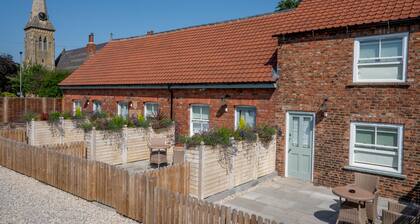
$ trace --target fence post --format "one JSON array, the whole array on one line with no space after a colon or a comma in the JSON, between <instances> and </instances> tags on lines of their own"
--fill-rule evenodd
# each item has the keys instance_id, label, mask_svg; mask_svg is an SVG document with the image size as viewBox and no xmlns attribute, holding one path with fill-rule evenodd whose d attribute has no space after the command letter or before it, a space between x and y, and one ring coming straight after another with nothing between
<instances>
[{"instance_id":1,"label":"fence post","mask_svg":"<svg viewBox=\"0 0 420 224\"><path fill-rule=\"evenodd\" d=\"M238 147L237 143L232 136L230 139L231 146L233 151L232 150L232 155L229 159L231 160L229 161L228 162L228 176L227 174L228 181L228 185L229 189L233 188L235 185L235 179L234 181L235 175L234 176L235 168L234 170L235 164L235 157L238 152Z\"/></svg>"},{"instance_id":2,"label":"fence post","mask_svg":"<svg viewBox=\"0 0 420 224\"><path fill-rule=\"evenodd\" d=\"M146 194L145 201L144 206L145 204L145 214L143 214L144 223L147 224L154 224L155 211L154 210L154 192L156 188L156 177L151 177L153 176L146 175Z\"/></svg>"},{"instance_id":3,"label":"fence post","mask_svg":"<svg viewBox=\"0 0 420 224\"><path fill-rule=\"evenodd\" d=\"M42 112L44 113L48 113L47 108L47 98L46 97L42 97Z\"/></svg>"},{"instance_id":4,"label":"fence post","mask_svg":"<svg viewBox=\"0 0 420 224\"><path fill-rule=\"evenodd\" d=\"M126 164L128 160L128 151L127 147L128 143L128 132L127 125L124 125L124 127L122 131L122 145L121 143L122 160L123 164Z\"/></svg>"},{"instance_id":5,"label":"fence post","mask_svg":"<svg viewBox=\"0 0 420 224\"><path fill-rule=\"evenodd\" d=\"M28 141L29 145L30 145L34 146L35 144L35 120L33 119L29 122L27 122L27 131Z\"/></svg>"},{"instance_id":6,"label":"fence post","mask_svg":"<svg viewBox=\"0 0 420 224\"><path fill-rule=\"evenodd\" d=\"M65 128L64 119L63 117L59 117L59 122L61 127L60 128L60 144L63 144L64 142Z\"/></svg>"},{"instance_id":7,"label":"fence post","mask_svg":"<svg viewBox=\"0 0 420 224\"><path fill-rule=\"evenodd\" d=\"M203 199L204 197L204 160L204 149L205 147L204 142L201 142L199 148L199 160L198 179L198 195L197 195L199 199Z\"/></svg>"},{"instance_id":8,"label":"fence post","mask_svg":"<svg viewBox=\"0 0 420 224\"><path fill-rule=\"evenodd\" d=\"M8 104L8 97L3 97L3 123L8 123L8 107L9 109Z\"/></svg>"},{"instance_id":9,"label":"fence post","mask_svg":"<svg viewBox=\"0 0 420 224\"><path fill-rule=\"evenodd\" d=\"M90 138L90 154L91 160L96 160L96 129L94 126L91 131Z\"/></svg>"},{"instance_id":10,"label":"fence post","mask_svg":"<svg viewBox=\"0 0 420 224\"><path fill-rule=\"evenodd\" d=\"M258 157L260 149L261 144L257 141L255 144L254 150L254 154L253 157L254 157L252 161L252 171L253 179L258 179L258 171L257 171L258 169L259 157Z\"/></svg>"}]
</instances>

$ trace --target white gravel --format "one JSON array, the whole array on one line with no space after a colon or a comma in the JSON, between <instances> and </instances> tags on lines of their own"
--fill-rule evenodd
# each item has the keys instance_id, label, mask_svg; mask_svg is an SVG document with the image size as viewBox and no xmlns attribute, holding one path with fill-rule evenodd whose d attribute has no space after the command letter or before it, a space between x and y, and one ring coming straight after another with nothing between
<instances>
[{"instance_id":1,"label":"white gravel","mask_svg":"<svg viewBox=\"0 0 420 224\"><path fill-rule=\"evenodd\" d=\"M130 223L138 223L116 213L113 209L96 203L92 203L42 183L34 179L25 176L0 166L0 224L23 223L39 224L54 223L60 224L65 223L113 223L117 224Z\"/></svg>"}]
</instances>

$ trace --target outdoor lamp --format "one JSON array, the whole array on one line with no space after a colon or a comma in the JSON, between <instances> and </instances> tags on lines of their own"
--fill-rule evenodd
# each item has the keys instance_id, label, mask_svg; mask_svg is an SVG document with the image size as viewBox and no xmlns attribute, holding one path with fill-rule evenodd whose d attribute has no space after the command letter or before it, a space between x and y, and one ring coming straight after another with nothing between
<instances>
[{"instance_id":1,"label":"outdoor lamp","mask_svg":"<svg viewBox=\"0 0 420 224\"><path fill-rule=\"evenodd\" d=\"M328 97L324 97L324 100L320 107L320 111L321 111L323 116L326 117L328 116L328 111L327 113L328 108L327 101L328 101Z\"/></svg>"}]
</instances>

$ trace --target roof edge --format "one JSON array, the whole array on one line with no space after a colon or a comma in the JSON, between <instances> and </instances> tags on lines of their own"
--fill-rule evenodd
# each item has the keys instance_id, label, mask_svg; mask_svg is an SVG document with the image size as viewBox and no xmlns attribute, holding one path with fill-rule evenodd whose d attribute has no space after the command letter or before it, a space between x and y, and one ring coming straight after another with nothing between
<instances>
[{"instance_id":1,"label":"roof edge","mask_svg":"<svg viewBox=\"0 0 420 224\"><path fill-rule=\"evenodd\" d=\"M264 13L251 16L244 17L232 19L225 20L217 22L201 24L197 25L187 26L185 27L166 30L167 31L156 32L152 35L144 34L145 35L140 35L129 37L112 39L112 41L122 41L136 39L153 36L170 33L187 30L197 28L211 26L236 22L242 21L250 19L258 18L266 16L272 16L270 15L285 13L293 11L297 9L285 9L283 10L277 11Z\"/></svg>"},{"instance_id":2,"label":"roof edge","mask_svg":"<svg viewBox=\"0 0 420 224\"><path fill-rule=\"evenodd\" d=\"M64 90L75 90L98 89L276 89L277 86L276 82L261 82L257 83L231 83L209 84L180 84L146 85L141 84L135 85L76 85L60 85L60 88Z\"/></svg>"}]
</instances>

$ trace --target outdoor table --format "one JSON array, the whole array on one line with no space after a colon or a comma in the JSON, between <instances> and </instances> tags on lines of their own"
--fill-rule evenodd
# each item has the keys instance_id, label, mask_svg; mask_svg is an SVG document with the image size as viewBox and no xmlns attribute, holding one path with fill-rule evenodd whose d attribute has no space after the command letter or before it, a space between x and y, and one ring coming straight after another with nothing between
<instances>
[{"instance_id":1,"label":"outdoor table","mask_svg":"<svg viewBox=\"0 0 420 224\"><path fill-rule=\"evenodd\" d=\"M334 194L340 197L340 209L341 207L341 198L344 198L348 200L348 201L357 202L358 206L358 212L359 220L363 220L363 221L367 222L366 206L366 202L368 202L374 200L375 196L374 194L359 187L355 185L348 185L346 186L342 186L333 188L332 191Z\"/></svg>"}]
</instances>

